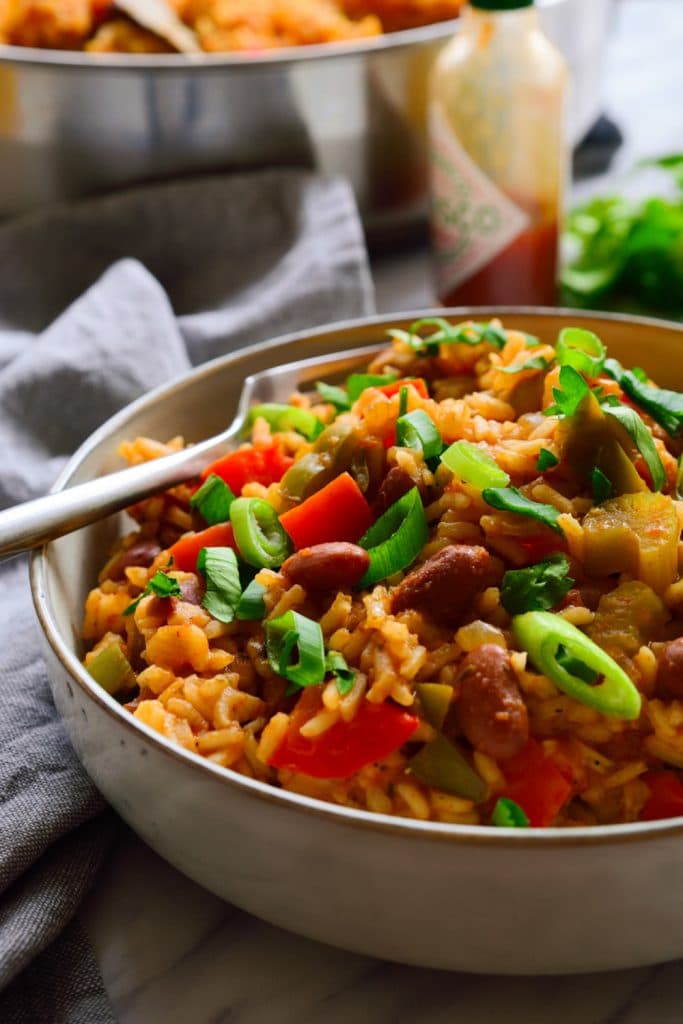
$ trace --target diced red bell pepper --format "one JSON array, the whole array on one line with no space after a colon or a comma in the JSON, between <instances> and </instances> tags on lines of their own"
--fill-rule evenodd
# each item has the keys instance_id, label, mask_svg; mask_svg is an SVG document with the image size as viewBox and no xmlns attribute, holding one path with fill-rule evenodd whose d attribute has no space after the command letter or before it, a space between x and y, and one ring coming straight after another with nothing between
<instances>
[{"instance_id":1,"label":"diced red bell pepper","mask_svg":"<svg viewBox=\"0 0 683 1024\"><path fill-rule=\"evenodd\" d=\"M365 533L374 520L371 510L357 483L346 471L301 503L280 516L280 522L298 549L334 541L344 541L355 542Z\"/></svg>"},{"instance_id":2,"label":"diced red bell pepper","mask_svg":"<svg viewBox=\"0 0 683 1024\"><path fill-rule=\"evenodd\" d=\"M357 772L366 765L381 760L401 747L413 734L419 726L419 718L391 703L371 704L364 700L351 722L339 721L319 736L310 739L301 735L300 728L315 712L315 707L311 708L311 701L301 701L293 713L290 726L283 740L269 760L270 765L322 779L345 778Z\"/></svg>"},{"instance_id":3,"label":"diced red bell pepper","mask_svg":"<svg viewBox=\"0 0 683 1024\"><path fill-rule=\"evenodd\" d=\"M230 547L237 552L237 548L231 523L222 523L208 527L202 531L188 534L182 537L169 549L169 553L173 560L173 567L187 572L197 572L197 557L203 547Z\"/></svg>"},{"instance_id":4,"label":"diced red bell pepper","mask_svg":"<svg viewBox=\"0 0 683 1024\"><path fill-rule=\"evenodd\" d=\"M506 781L504 795L515 801L525 812L531 825L535 827L550 826L572 793L572 785L551 759L546 756L541 745L532 738L520 753L502 762L501 769Z\"/></svg>"},{"instance_id":5,"label":"diced red bell pepper","mask_svg":"<svg viewBox=\"0 0 683 1024\"><path fill-rule=\"evenodd\" d=\"M408 385L412 386L423 399L429 398L429 392L425 381L421 378L404 378L376 388L387 397L392 397L400 392L401 388Z\"/></svg>"},{"instance_id":6,"label":"diced red bell pepper","mask_svg":"<svg viewBox=\"0 0 683 1024\"><path fill-rule=\"evenodd\" d=\"M683 785L678 774L670 770L662 770L648 773L643 777L650 790L649 796L640 813L640 820L655 820L683 816Z\"/></svg>"},{"instance_id":7,"label":"diced red bell pepper","mask_svg":"<svg viewBox=\"0 0 683 1024\"><path fill-rule=\"evenodd\" d=\"M235 495L239 496L245 484L254 482L266 486L279 482L286 471L292 464L294 460L285 454L281 444L274 443L266 447L247 447L239 449L215 461L202 472L201 479L205 480L211 473L219 476L232 490Z\"/></svg>"}]
</instances>

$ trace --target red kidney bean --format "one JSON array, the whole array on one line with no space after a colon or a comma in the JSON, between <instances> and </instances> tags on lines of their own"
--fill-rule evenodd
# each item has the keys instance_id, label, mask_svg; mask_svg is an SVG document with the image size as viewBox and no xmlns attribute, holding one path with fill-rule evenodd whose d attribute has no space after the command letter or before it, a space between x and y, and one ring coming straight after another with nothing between
<instances>
[{"instance_id":1,"label":"red kidney bean","mask_svg":"<svg viewBox=\"0 0 683 1024\"><path fill-rule=\"evenodd\" d=\"M281 567L283 572L292 583L299 584L305 589L318 592L351 588L358 583L368 568L370 560L367 551L359 546L348 542L328 542L301 549L286 560Z\"/></svg>"},{"instance_id":2,"label":"red kidney bean","mask_svg":"<svg viewBox=\"0 0 683 1024\"><path fill-rule=\"evenodd\" d=\"M398 467L392 467L384 478L373 504L373 511L378 518L392 505L415 486L415 482L409 474Z\"/></svg>"},{"instance_id":3,"label":"red kidney bean","mask_svg":"<svg viewBox=\"0 0 683 1024\"><path fill-rule=\"evenodd\" d=\"M657 696L665 698L683 699L683 636L666 644L659 657L657 669L655 688Z\"/></svg>"},{"instance_id":4,"label":"red kidney bean","mask_svg":"<svg viewBox=\"0 0 683 1024\"><path fill-rule=\"evenodd\" d=\"M496 760L504 760L513 756L523 749L529 738L528 712L520 691L506 651L495 644L484 644L468 653L463 663L460 678L460 690L457 703L458 720L463 733L472 746Z\"/></svg>"},{"instance_id":5,"label":"red kidney bean","mask_svg":"<svg viewBox=\"0 0 683 1024\"><path fill-rule=\"evenodd\" d=\"M394 593L392 599L392 611L396 613L411 608L425 612L438 622L454 628L460 624L465 613L469 611L476 594L496 582L500 575L499 565L482 546L457 544L446 546L404 578Z\"/></svg>"},{"instance_id":6,"label":"red kidney bean","mask_svg":"<svg viewBox=\"0 0 683 1024\"><path fill-rule=\"evenodd\" d=\"M135 542L129 548L121 550L106 566L106 578L113 580L123 580L125 576L125 569L134 566L149 566L160 552L161 548L158 542L153 539L143 539Z\"/></svg>"}]
</instances>

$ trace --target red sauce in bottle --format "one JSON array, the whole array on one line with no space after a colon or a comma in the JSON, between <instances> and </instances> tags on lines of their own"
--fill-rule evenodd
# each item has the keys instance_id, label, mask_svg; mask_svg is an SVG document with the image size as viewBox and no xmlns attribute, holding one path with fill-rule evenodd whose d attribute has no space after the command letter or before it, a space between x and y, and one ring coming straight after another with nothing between
<instances>
[{"instance_id":1,"label":"red sauce in bottle","mask_svg":"<svg viewBox=\"0 0 683 1024\"><path fill-rule=\"evenodd\" d=\"M557 299L558 225L556 221L544 221L523 232L484 267L446 294L438 296L444 305L537 305L554 306Z\"/></svg>"}]
</instances>

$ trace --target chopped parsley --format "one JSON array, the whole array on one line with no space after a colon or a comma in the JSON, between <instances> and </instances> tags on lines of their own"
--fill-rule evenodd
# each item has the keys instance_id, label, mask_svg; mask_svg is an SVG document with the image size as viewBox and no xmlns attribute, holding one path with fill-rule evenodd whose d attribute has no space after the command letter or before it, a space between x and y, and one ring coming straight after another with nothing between
<instances>
[{"instance_id":1,"label":"chopped parsley","mask_svg":"<svg viewBox=\"0 0 683 1024\"><path fill-rule=\"evenodd\" d=\"M511 615L523 614L529 611L548 611L556 607L574 584L574 580L568 575L570 568L568 558L564 554L559 553L548 556L540 562L527 568L506 571L501 586L501 602L506 611Z\"/></svg>"},{"instance_id":2,"label":"chopped parsley","mask_svg":"<svg viewBox=\"0 0 683 1024\"><path fill-rule=\"evenodd\" d=\"M150 593L162 598L166 598L174 596L181 597L182 593L180 586L177 580L169 576L160 569L155 574L148 582L141 595L131 603L127 607L123 612L123 616L128 616L134 613L142 599ZM172 563L172 558L167 566L169 568Z\"/></svg>"}]
</instances>

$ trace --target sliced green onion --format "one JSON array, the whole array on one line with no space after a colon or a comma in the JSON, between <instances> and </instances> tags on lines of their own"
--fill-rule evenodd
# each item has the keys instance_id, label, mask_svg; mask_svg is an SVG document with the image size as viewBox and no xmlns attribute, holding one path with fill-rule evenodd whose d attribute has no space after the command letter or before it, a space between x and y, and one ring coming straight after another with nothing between
<instances>
[{"instance_id":1,"label":"sliced green onion","mask_svg":"<svg viewBox=\"0 0 683 1024\"><path fill-rule=\"evenodd\" d=\"M399 388L399 405L398 416L400 418L406 415L408 410L408 404L409 392L407 386Z\"/></svg>"},{"instance_id":2,"label":"sliced green onion","mask_svg":"<svg viewBox=\"0 0 683 1024\"><path fill-rule=\"evenodd\" d=\"M591 485L595 504L600 504L612 497L613 491L613 487L611 481L599 467L595 466L592 470L591 475Z\"/></svg>"},{"instance_id":3,"label":"sliced green onion","mask_svg":"<svg viewBox=\"0 0 683 1024\"><path fill-rule=\"evenodd\" d=\"M300 434L310 441L314 440L324 429L324 425L319 418L308 410L286 404L272 403L265 403L253 407L249 412L245 424L245 430L250 429L257 418L264 418L275 431L288 431L292 430Z\"/></svg>"},{"instance_id":4,"label":"sliced green onion","mask_svg":"<svg viewBox=\"0 0 683 1024\"><path fill-rule=\"evenodd\" d=\"M558 364L562 366L570 366L589 377L596 377L603 371L606 354L606 348L600 339L592 332L583 328L575 327L568 327L561 330L555 347Z\"/></svg>"},{"instance_id":5,"label":"sliced green onion","mask_svg":"<svg viewBox=\"0 0 683 1024\"><path fill-rule=\"evenodd\" d=\"M491 824L498 827L517 828L524 828L529 827L529 819L521 807L514 801L509 798L504 797L500 797L496 803L491 818Z\"/></svg>"},{"instance_id":6,"label":"sliced green onion","mask_svg":"<svg viewBox=\"0 0 683 1024\"><path fill-rule=\"evenodd\" d=\"M387 509L359 541L359 545L367 549L370 557L370 566L357 586L362 589L369 587L382 580L387 578L404 569L413 562L428 539L428 528L423 505L418 489L414 487Z\"/></svg>"},{"instance_id":7,"label":"sliced green onion","mask_svg":"<svg viewBox=\"0 0 683 1024\"><path fill-rule=\"evenodd\" d=\"M655 491L661 491L667 483L666 473L650 431L636 411L629 407L621 404L615 405L602 405L604 412L618 421L627 432L642 456L649 471Z\"/></svg>"},{"instance_id":8,"label":"sliced green onion","mask_svg":"<svg viewBox=\"0 0 683 1024\"><path fill-rule=\"evenodd\" d=\"M350 401L354 403L366 389L372 387L381 387L395 382L399 377L395 374L380 375L366 374L351 374L346 381L346 387Z\"/></svg>"},{"instance_id":9,"label":"sliced green onion","mask_svg":"<svg viewBox=\"0 0 683 1024\"><path fill-rule=\"evenodd\" d=\"M556 508L548 504L536 502L523 496L517 488L509 487L507 488L486 488L482 493L483 500L492 507L502 511L512 512L530 517L544 524L562 535L563 531L558 522L560 514Z\"/></svg>"},{"instance_id":10,"label":"sliced green onion","mask_svg":"<svg viewBox=\"0 0 683 1024\"><path fill-rule=\"evenodd\" d=\"M443 444L441 434L429 416L422 410L417 410L398 417L396 424L396 436L398 445L422 452L425 460L438 456L441 452Z\"/></svg>"},{"instance_id":11,"label":"sliced green onion","mask_svg":"<svg viewBox=\"0 0 683 1024\"><path fill-rule=\"evenodd\" d=\"M544 472L558 465L560 461L556 455L547 449L541 448L537 461L536 467L539 472Z\"/></svg>"},{"instance_id":12,"label":"sliced green onion","mask_svg":"<svg viewBox=\"0 0 683 1024\"><path fill-rule=\"evenodd\" d=\"M343 655L339 651L331 650L327 652L325 659L325 669L327 674L332 674L335 678L336 687L341 696L347 695L352 689L356 678L357 672L349 667Z\"/></svg>"},{"instance_id":13,"label":"sliced green onion","mask_svg":"<svg viewBox=\"0 0 683 1024\"><path fill-rule=\"evenodd\" d=\"M517 642L529 655L537 670L545 675L561 690L577 701L602 713L624 719L633 720L639 716L641 705L640 694L628 676L610 656L576 627L561 617L545 611L532 611L512 619L512 631ZM592 685L586 681L585 669L591 670L604 678L598 685ZM567 657L581 662L581 671L577 671L575 663L571 672L567 667Z\"/></svg>"},{"instance_id":14,"label":"sliced green onion","mask_svg":"<svg viewBox=\"0 0 683 1024\"><path fill-rule=\"evenodd\" d=\"M233 621L240 598L241 588L237 557L233 549L228 547L207 547L201 549L197 561L197 568L206 578L206 591L202 600L202 605L212 617L223 623L229 623Z\"/></svg>"},{"instance_id":15,"label":"sliced green onion","mask_svg":"<svg viewBox=\"0 0 683 1024\"><path fill-rule=\"evenodd\" d=\"M159 569L152 578L148 582L142 594L126 607L122 614L128 616L134 613L141 601L143 597L149 594L154 594L160 598L177 597L182 597L182 592L179 583L175 578L169 576Z\"/></svg>"},{"instance_id":16,"label":"sliced green onion","mask_svg":"<svg viewBox=\"0 0 683 1024\"><path fill-rule=\"evenodd\" d=\"M324 646L321 628L319 624L297 612L291 610L276 619L267 620L265 624L266 648L269 664L275 672L292 683L296 687L304 687L320 683L324 680L326 671ZM292 660L295 649L298 653L298 660Z\"/></svg>"},{"instance_id":17,"label":"sliced green onion","mask_svg":"<svg viewBox=\"0 0 683 1024\"><path fill-rule=\"evenodd\" d=\"M254 578L247 586L243 592L236 607L235 618L239 620L252 621L260 621L265 617L266 611L264 597L267 588L266 588Z\"/></svg>"},{"instance_id":18,"label":"sliced green onion","mask_svg":"<svg viewBox=\"0 0 683 1024\"><path fill-rule=\"evenodd\" d=\"M496 368L501 372L507 374L516 374L524 371L533 370L546 370L550 367L551 363L546 357L541 355L530 358L520 363L515 363L505 366L500 366Z\"/></svg>"},{"instance_id":19,"label":"sliced green onion","mask_svg":"<svg viewBox=\"0 0 683 1024\"><path fill-rule=\"evenodd\" d=\"M136 685L136 676L119 643L113 643L100 651L88 664L87 670L93 679L112 696L130 692Z\"/></svg>"},{"instance_id":20,"label":"sliced green onion","mask_svg":"<svg viewBox=\"0 0 683 1024\"><path fill-rule=\"evenodd\" d=\"M268 502L258 498L237 498L231 505L230 518L238 548L242 556L249 564L258 568L278 568L290 553L290 541L273 508Z\"/></svg>"},{"instance_id":21,"label":"sliced green onion","mask_svg":"<svg viewBox=\"0 0 683 1024\"><path fill-rule=\"evenodd\" d=\"M549 610L557 605L573 586L574 580L569 575L570 566L567 557L560 552L548 556L540 562L523 569L509 570L504 574L501 586L501 602L506 611L511 615L538 610Z\"/></svg>"},{"instance_id":22,"label":"sliced green onion","mask_svg":"<svg viewBox=\"0 0 683 1024\"><path fill-rule=\"evenodd\" d=\"M191 507L196 508L209 526L229 521L229 510L235 496L230 487L217 475L211 474L197 491L190 498Z\"/></svg>"},{"instance_id":23,"label":"sliced green onion","mask_svg":"<svg viewBox=\"0 0 683 1024\"><path fill-rule=\"evenodd\" d=\"M538 347L542 344L539 337L523 332L524 334L525 348L533 348Z\"/></svg>"},{"instance_id":24,"label":"sliced green onion","mask_svg":"<svg viewBox=\"0 0 683 1024\"><path fill-rule=\"evenodd\" d=\"M342 388L337 386L329 385L321 381L317 381L315 385L317 391L323 401L334 406L337 412L344 412L350 410L351 404L347 392Z\"/></svg>"},{"instance_id":25,"label":"sliced green onion","mask_svg":"<svg viewBox=\"0 0 683 1024\"><path fill-rule=\"evenodd\" d=\"M464 440L454 442L441 455L441 460L454 475L464 482L480 489L491 487L506 487L510 481L510 477L487 451L479 446Z\"/></svg>"}]
</instances>

